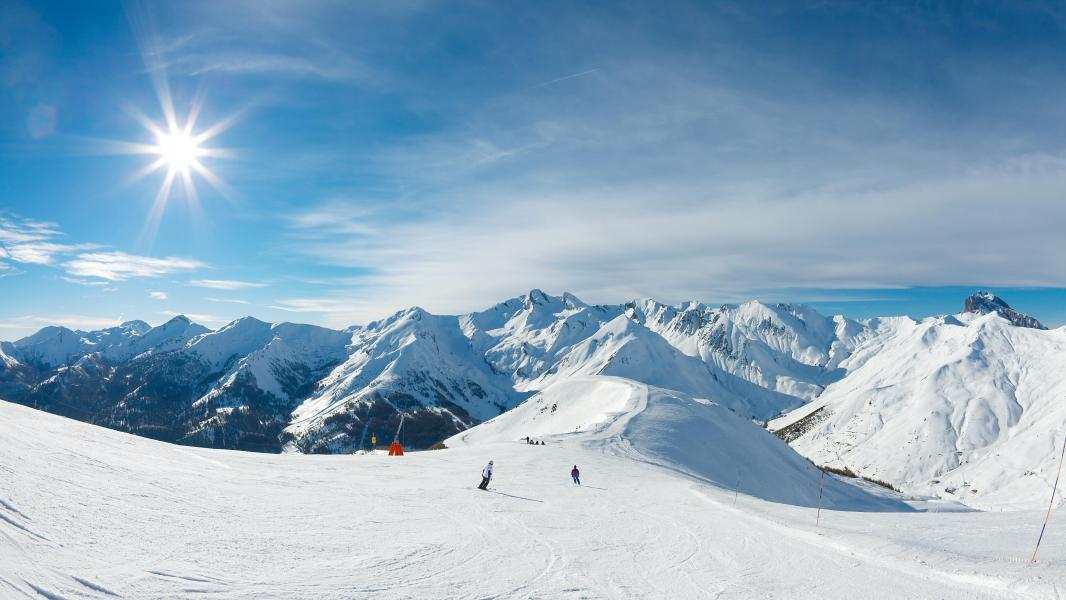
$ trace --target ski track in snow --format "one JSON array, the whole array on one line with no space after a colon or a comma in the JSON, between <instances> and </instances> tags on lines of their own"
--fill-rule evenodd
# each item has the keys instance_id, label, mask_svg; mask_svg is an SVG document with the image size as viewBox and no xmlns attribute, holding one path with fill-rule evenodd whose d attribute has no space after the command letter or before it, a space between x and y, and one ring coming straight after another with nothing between
<instances>
[{"instance_id":1,"label":"ski track in snow","mask_svg":"<svg viewBox=\"0 0 1066 600\"><path fill-rule=\"evenodd\" d=\"M720 488L657 457L645 456L630 437L649 404L647 388L635 384L623 407L580 434L549 437L546 447L508 441L485 442L402 457L266 455L176 447L105 430L0 402L0 557L0 597L59 598L825 598L885 597L896 598L1058 598L1066 579L1066 539L1052 523L1036 567L1024 564L1043 515L1035 511L1000 513L855 512L822 510L822 527L815 528L813 507L769 502L743 493L733 508L733 490ZM495 494L475 490L481 466L491 458L496 461ZM579 464L588 487L571 484L570 465Z\"/></svg>"}]
</instances>

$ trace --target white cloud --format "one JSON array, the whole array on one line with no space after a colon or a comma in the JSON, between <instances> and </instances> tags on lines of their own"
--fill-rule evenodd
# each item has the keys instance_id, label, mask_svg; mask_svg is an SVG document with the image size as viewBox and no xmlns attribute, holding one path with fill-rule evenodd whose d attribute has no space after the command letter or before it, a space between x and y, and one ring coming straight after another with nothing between
<instances>
[{"instance_id":1,"label":"white cloud","mask_svg":"<svg viewBox=\"0 0 1066 600\"><path fill-rule=\"evenodd\" d=\"M159 313L171 318L176 316L183 315L196 323L209 327L216 327L227 324L233 320L229 318L210 314L196 313L181 313L173 311L164 311Z\"/></svg>"},{"instance_id":2,"label":"white cloud","mask_svg":"<svg viewBox=\"0 0 1066 600\"><path fill-rule=\"evenodd\" d=\"M209 297L205 297L204 300L221 303L228 303L244 305L248 305L251 303L249 301L235 298L225 298Z\"/></svg>"},{"instance_id":3,"label":"white cloud","mask_svg":"<svg viewBox=\"0 0 1066 600\"><path fill-rule=\"evenodd\" d=\"M85 286L94 287L105 287L109 285L107 281L94 280L90 280L68 277L64 276L60 276L60 279L69 283Z\"/></svg>"},{"instance_id":4,"label":"white cloud","mask_svg":"<svg viewBox=\"0 0 1066 600\"><path fill-rule=\"evenodd\" d=\"M0 243L9 244L14 244L46 240L61 235L58 225L54 223L29 219L21 219L9 214L0 214Z\"/></svg>"},{"instance_id":5,"label":"white cloud","mask_svg":"<svg viewBox=\"0 0 1066 600\"><path fill-rule=\"evenodd\" d=\"M159 300L167 300L168 296L165 292L159 291L149 291L148 294L151 298Z\"/></svg>"},{"instance_id":6,"label":"white cloud","mask_svg":"<svg viewBox=\"0 0 1066 600\"><path fill-rule=\"evenodd\" d=\"M19 336L31 334L44 326L60 326L78 330L95 330L118 326L122 320L121 316L116 318L74 314L60 314L58 315L28 315L17 317L4 322L0 322L0 329L19 331Z\"/></svg>"},{"instance_id":7,"label":"white cloud","mask_svg":"<svg viewBox=\"0 0 1066 600\"><path fill-rule=\"evenodd\" d=\"M53 263L58 255L85 250L94 249L100 247L93 244L67 244L53 241L63 235L57 224L30 219L22 219L9 214L0 214L0 258L6 258L15 262L30 264L48 265Z\"/></svg>"},{"instance_id":8,"label":"white cloud","mask_svg":"<svg viewBox=\"0 0 1066 600\"><path fill-rule=\"evenodd\" d=\"M98 286L106 283L86 277L109 281L117 281L138 277L155 277L177 272L194 270L208 266L201 261L189 258L173 257L156 258L131 254L119 251L85 252L92 250L103 250L104 246L91 243L63 243L55 241L64 234L56 223L16 217L8 213L0 212L0 258L19 263L60 267L68 274L61 279L78 285Z\"/></svg>"},{"instance_id":9,"label":"white cloud","mask_svg":"<svg viewBox=\"0 0 1066 600\"><path fill-rule=\"evenodd\" d=\"M319 298L297 298L277 300L271 307L282 311L304 313L320 313L324 314L333 313L342 313L351 308L353 301L339 297L321 297Z\"/></svg>"},{"instance_id":10,"label":"white cloud","mask_svg":"<svg viewBox=\"0 0 1066 600\"><path fill-rule=\"evenodd\" d=\"M375 304L366 300L364 295L353 289L336 289L329 296L280 299L275 301L270 308L287 312L314 316L305 318L328 327L342 329L352 325L363 324L383 316L392 311L390 304L384 303Z\"/></svg>"},{"instance_id":11,"label":"white cloud","mask_svg":"<svg viewBox=\"0 0 1066 600\"><path fill-rule=\"evenodd\" d=\"M68 274L77 277L94 277L111 281L119 281L137 277L156 277L182 271L188 271L206 267L205 263L191 258L169 257L156 258L129 254L124 252L112 251L79 254L75 259L66 262L62 265Z\"/></svg>"},{"instance_id":12,"label":"white cloud","mask_svg":"<svg viewBox=\"0 0 1066 600\"><path fill-rule=\"evenodd\" d=\"M611 185L597 190L524 194L499 192L503 202L479 203L416 222L375 224L373 236L346 236L327 232L310 241L303 230L296 248L330 264L372 270L346 300L296 299L275 303L278 309L329 314L334 322L360 323L417 303L434 312L452 313L478 309L536 286L557 292L570 291L590 302L615 302L646 295L669 301L696 299L717 302L744 299L754 290L789 288L867 288L920 285L1066 286L1066 242L1057 225L1066 221L1066 205L1059 200L1066 185L1066 163L1041 157L1032 158L958 172L944 178L873 189L845 186L825 186L791 194L771 189L717 189L686 185Z\"/></svg>"},{"instance_id":13,"label":"white cloud","mask_svg":"<svg viewBox=\"0 0 1066 600\"><path fill-rule=\"evenodd\" d=\"M235 280L200 279L187 282L192 286L212 289L225 290L237 290L266 287L265 283L250 282Z\"/></svg>"},{"instance_id":14,"label":"white cloud","mask_svg":"<svg viewBox=\"0 0 1066 600\"><path fill-rule=\"evenodd\" d=\"M338 54L331 55L328 60L318 60L311 58L259 51L222 51L206 53L190 53L170 62L170 67L193 76L198 76L214 72L238 75L256 75L300 77L316 78L331 81L343 82L348 81L353 82L368 81L372 76L371 71L361 62L351 57Z\"/></svg>"},{"instance_id":15,"label":"white cloud","mask_svg":"<svg viewBox=\"0 0 1066 600\"><path fill-rule=\"evenodd\" d=\"M15 261L28 264L48 265L53 264L59 255L80 251L96 249L101 246L93 244L60 244L48 242L28 242L10 245L8 252L10 258Z\"/></svg>"}]
</instances>

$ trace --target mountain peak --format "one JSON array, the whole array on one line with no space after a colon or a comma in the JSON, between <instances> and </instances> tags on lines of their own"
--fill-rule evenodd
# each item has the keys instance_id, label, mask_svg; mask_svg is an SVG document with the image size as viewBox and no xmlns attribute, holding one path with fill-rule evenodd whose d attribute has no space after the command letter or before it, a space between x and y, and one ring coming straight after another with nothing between
<instances>
[{"instance_id":1,"label":"mountain peak","mask_svg":"<svg viewBox=\"0 0 1066 600\"><path fill-rule=\"evenodd\" d=\"M133 330L142 333L152 327L146 322L142 320L132 320L121 323L119 327L123 329Z\"/></svg>"},{"instance_id":2,"label":"mountain peak","mask_svg":"<svg viewBox=\"0 0 1066 600\"><path fill-rule=\"evenodd\" d=\"M1036 319L1032 317L1016 311L1009 306L1003 299L991 292L985 291L977 291L965 300L963 312L981 315L992 313L996 313L1016 326L1043 330L1047 328Z\"/></svg>"},{"instance_id":3,"label":"mountain peak","mask_svg":"<svg viewBox=\"0 0 1066 600\"><path fill-rule=\"evenodd\" d=\"M550 301L549 297L542 290L534 288L526 295L526 301L527 305L536 304L545 304Z\"/></svg>"}]
</instances>

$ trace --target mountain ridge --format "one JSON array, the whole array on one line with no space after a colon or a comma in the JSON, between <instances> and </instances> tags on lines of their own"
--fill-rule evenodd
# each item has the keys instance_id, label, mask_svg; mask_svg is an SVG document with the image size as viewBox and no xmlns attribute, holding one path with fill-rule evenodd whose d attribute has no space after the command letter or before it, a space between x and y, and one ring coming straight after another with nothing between
<instances>
[{"instance_id":1,"label":"mountain ridge","mask_svg":"<svg viewBox=\"0 0 1066 600\"><path fill-rule=\"evenodd\" d=\"M855 414L887 423L884 434L921 435L922 409L895 411L908 397L893 399L882 389L910 389L963 359L986 366L990 390L1020 381L1015 364L1041 364L1031 381L1053 384L1062 378L1028 352L1054 352L1065 330L1038 329L998 297L979 292L956 314L918 320L907 317L860 319L824 315L803 304L748 302L716 307L694 301L670 305L647 298L614 305L589 305L568 292L555 297L535 289L480 311L459 315L435 315L415 306L370 323L341 330L290 323L271 324L248 316L211 331L180 315L154 328L139 320L91 333L51 326L15 342L0 342L0 397L121 430L182 444L273 452L343 453L366 448L371 436L387 442L398 433L407 447L425 448L512 409L544 390L575 378L613 376L715 402L743 418L767 425L813 460L930 493L945 493L931 481L984 457L985 448L999 443L996 437L969 435L976 417L949 423L931 443L937 448L953 439L968 440L960 462L938 461L918 451L900 461L906 465L860 458L869 446L888 456L904 445L842 436ZM1005 431L1030 421L1009 416L1017 394L955 394L949 386L931 393L934 402L947 402L954 411L985 405L988 415L982 419ZM865 397L885 411L866 413L846 400ZM1027 398L1023 413L1044 410L1043 400ZM944 344L965 334L973 338L966 347ZM1006 345L1002 339L1038 341ZM972 301L974 297L992 308L986 311ZM964 376L954 387L967 390ZM983 493L967 499L985 502Z\"/></svg>"}]
</instances>

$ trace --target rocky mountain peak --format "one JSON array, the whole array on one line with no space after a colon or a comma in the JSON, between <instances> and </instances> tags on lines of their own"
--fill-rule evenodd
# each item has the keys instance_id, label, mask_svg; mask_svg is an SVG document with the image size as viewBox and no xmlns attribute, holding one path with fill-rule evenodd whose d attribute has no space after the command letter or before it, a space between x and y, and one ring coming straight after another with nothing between
<instances>
[{"instance_id":1,"label":"rocky mountain peak","mask_svg":"<svg viewBox=\"0 0 1066 600\"><path fill-rule=\"evenodd\" d=\"M965 300L963 312L981 315L992 313L996 313L1016 326L1043 330L1048 329L1036 319L1014 310L1001 298L991 292L985 291L977 291Z\"/></svg>"}]
</instances>

